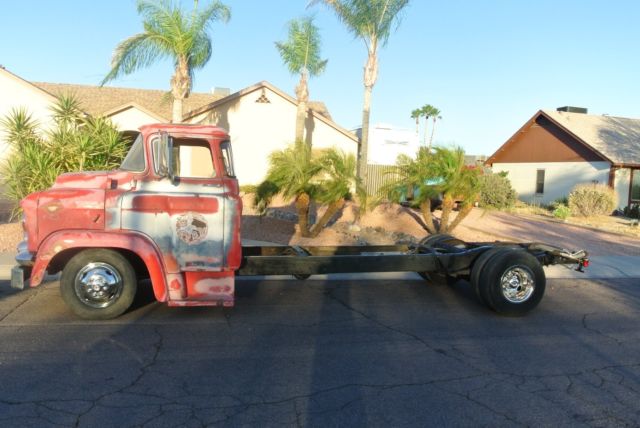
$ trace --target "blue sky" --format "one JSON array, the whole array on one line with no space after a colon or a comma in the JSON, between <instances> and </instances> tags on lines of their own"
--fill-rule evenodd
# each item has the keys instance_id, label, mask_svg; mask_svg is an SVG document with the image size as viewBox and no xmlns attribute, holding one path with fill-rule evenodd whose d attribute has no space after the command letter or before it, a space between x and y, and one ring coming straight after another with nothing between
<instances>
[{"instance_id":1,"label":"blue sky","mask_svg":"<svg viewBox=\"0 0 640 428\"><path fill-rule=\"evenodd\" d=\"M380 74L373 93L372 121L413 129L410 111L429 102L443 112L435 133L435 143L461 145L469 153L490 155L538 110L568 105L587 107L590 113L640 118L640 2L632 0L485 0L450 0L446 1L412 0L402 17L401 25L380 52ZM353 38L327 9L317 6L307 9L307 0L223 0L232 10L231 22L213 26L214 53L210 63L196 74L194 91L205 92L214 87L228 87L234 92L264 79L291 94L298 78L287 73L274 46L274 41L286 39L286 24L290 19L313 14L323 37L323 57L330 61L324 74L310 81L311 99L324 101L336 122L348 129L360 124L362 103L362 69L365 59L364 43ZM142 29L133 0L92 1L72 0L2 0L0 14L0 64L26 80L97 85L108 70L111 54L118 42ZM172 64L164 62L113 82L113 86L150 88L168 90ZM193 1L183 0L188 8Z\"/></svg>"}]
</instances>

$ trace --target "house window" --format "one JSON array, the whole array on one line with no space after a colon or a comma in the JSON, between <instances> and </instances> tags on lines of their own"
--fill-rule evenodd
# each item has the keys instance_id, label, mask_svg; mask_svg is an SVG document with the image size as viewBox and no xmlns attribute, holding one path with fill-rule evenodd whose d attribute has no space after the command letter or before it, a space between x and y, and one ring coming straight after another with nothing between
<instances>
[{"instance_id":1,"label":"house window","mask_svg":"<svg viewBox=\"0 0 640 428\"><path fill-rule=\"evenodd\" d=\"M630 194L630 201L633 203L640 203L640 169L636 169L632 171L631 183Z\"/></svg>"},{"instance_id":2,"label":"house window","mask_svg":"<svg viewBox=\"0 0 640 428\"><path fill-rule=\"evenodd\" d=\"M537 170L536 179L536 194L543 194L544 192L545 171L544 169L539 169Z\"/></svg>"}]
</instances>

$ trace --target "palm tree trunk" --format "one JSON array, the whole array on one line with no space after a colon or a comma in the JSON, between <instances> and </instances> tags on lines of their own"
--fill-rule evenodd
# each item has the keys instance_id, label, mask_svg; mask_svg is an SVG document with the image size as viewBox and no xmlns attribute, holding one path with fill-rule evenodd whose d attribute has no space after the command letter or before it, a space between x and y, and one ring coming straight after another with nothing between
<instances>
[{"instance_id":1,"label":"palm tree trunk","mask_svg":"<svg viewBox=\"0 0 640 428\"><path fill-rule=\"evenodd\" d=\"M191 90L191 83L190 70L188 60L186 57L179 57L174 74L171 79L171 91L173 96L172 117L172 123L181 123L183 116L183 100L188 97Z\"/></svg>"},{"instance_id":2,"label":"palm tree trunk","mask_svg":"<svg viewBox=\"0 0 640 428\"><path fill-rule=\"evenodd\" d=\"M362 126L361 137L358 145L357 164L358 175L368 192L367 174L368 142L369 134L370 110L372 87L368 86L365 86L364 97L362 121Z\"/></svg>"},{"instance_id":3,"label":"palm tree trunk","mask_svg":"<svg viewBox=\"0 0 640 428\"><path fill-rule=\"evenodd\" d=\"M172 123L180 123L182 122L183 112L183 100L179 98L175 98L173 99L172 110Z\"/></svg>"},{"instance_id":4,"label":"palm tree trunk","mask_svg":"<svg viewBox=\"0 0 640 428\"><path fill-rule=\"evenodd\" d=\"M310 233L311 237L316 237L325 227L334 215L344 207L345 203L345 199L341 199L337 201L332 203L331 203L323 215L311 228Z\"/></svg>"},{"instance_id":5,"label":"palm tree trunk","mask_svg":"<svg viewBox=\"0 0 640 428\"><path fill-rule=\"evenodd\" d=\"M309 210L310 204L310 199L309 195L305 193L301 193L296 199L295 204L298 216L298 222L300 233L302 237L311 237L309 230L308 223Z\"/></svg>"},{"instance_id":6,"label":"palm tree trunk","mask_svg":"<svg viewBox=\"0 0 640 428\"><path fill-rule=\"evenodd\" d=\"M447 233L449 230L449 218L454 206L455 202L454 198L450 195L445 194L443 197L441 223L440 221L439 233Z\"/></svg>"},{"instance_id":7,"label":"palm tree trunk","mask_svg":"<svg viewBox=\"0 0 640 428\"><path fill-rule=\"evenodd\" d=\"M306 73L302 71L299 82L295 89L298 105L297 105L295 129L295 142L300 142L304 141L304 132L307 113L307 105L309 97Z\"/></svg>"},{"instance_id":8,"label":"palm tree trunk","mask_svg":"<svg viewBox=\"0 0 640 428\"><path fill-rule=\"evenodd\" d=\"M427 142L428 126L428 117L425 117L424 133L423 138L423 146L427 146ZM429 147L430 149L430 144Z\"/></svg>"},{"instance_id":9,"label":"palm tree trunk","mask_svg":"<svg viewBox=\"0 0 640 428\"><path fill-rule=\"evenodd\" d=\"M429 148L431 148L433 141L434 134L435 130L436 118L435 116L433 119L432 129L429 144Z\"/></svg>"},{"instance_id":10,"label":"palm tree trunk","mask_svg":"<svg viewBox=\"0 0 640 428\"><path fill-rule=\"evenodd\" d=\"M448 231L453 231L468 215L472 210L474 205L470 204L464 204L460 209L457 216L456 217L449 227Z\"/></svg>"},{"instance_id":11,"label":"palm tree trunk","mask_svg":"<svg viewBox=\"0 0 640 428\"><path fill-rule=\"evenodd\" d=\"M358 147L358 152L357 165L358 175L368 192L367 173L368 151L369 125L370 121L371 96L373 87L377 79L377 40L371 40L369 47L369 52L366 64L364 70L364 98L363 105L362 128L361 138Z\"/></svg>"},{"instance_id":12,"label":"palm tree trunk","mask_svg":"<svg viewBox=\"0 0 640 428\"><path fill-rule=\"evenodd\" d=\"M420 204L420 209L428 231L431 235L437 233L437 230L433 222L432 214L431 209L431 201L432 200L428 199Z\"/></svg>"}]
</instances>

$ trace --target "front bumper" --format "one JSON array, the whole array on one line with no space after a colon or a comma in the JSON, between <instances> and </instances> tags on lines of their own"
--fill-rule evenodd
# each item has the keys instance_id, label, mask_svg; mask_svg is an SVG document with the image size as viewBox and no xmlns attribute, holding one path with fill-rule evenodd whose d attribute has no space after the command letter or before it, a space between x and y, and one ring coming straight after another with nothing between
<instances>
[{"instance_id":1,"label":"front bumper","mask_svg":"<svg viewBox=\"0 0 640 428\"><path fill-rule=\"evenodd\" d=\"M17 247L17 254L15 258L17 265L12 268L11 273L11 287L22 290L30 277L32 267L35 261L35 255L27 250L27 241L23 240Z\"/></svg>"},{"instance_id":2,"label":"front bumper","mask_svg":"<svg viewBox=\"0 0 640 428\"><path fill-rule=\"evenodd\" d=\"M23 290L26 286L31 274L31 267L20 266L18 265L12 268L11 273L11 287L17 289Z\"/></svg>"}]
</instances>

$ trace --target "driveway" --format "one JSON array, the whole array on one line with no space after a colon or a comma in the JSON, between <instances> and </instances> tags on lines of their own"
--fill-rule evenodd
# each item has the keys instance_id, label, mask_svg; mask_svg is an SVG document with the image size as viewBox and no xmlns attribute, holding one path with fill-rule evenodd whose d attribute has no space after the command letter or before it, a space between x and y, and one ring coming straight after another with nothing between
<instances>
[{"instance_id":1,"label":"driveway","mask_svg":"<svg viewBox=\"0 0 640 428\"><path fill-rule=\"evenodd\" d=\"M55 283L17 294L0 284L0 422L3 427L96 426L383 426L635 426L640 418L640 291L636 279L590 280L549 280L546 297L537 309L524 318L499 317L476 302L466 282L451 287L426 285L422 280L269 281L257 279L239 279L236 308L169 308L141 295L133 310L115 321L91 322L75 319L64 306Z\"/></svg>"},{"instance_id":2,"label":"driveway","mask_svg":"<svg viewBox=\"0 0 640 428\"><path fill-rule=\"evenodd\" d=\"M560 222L538 219L532 216L513 215L505 212L486 212L482 210L475 210L462 223L460 227L462 234L466 234L464 229L495 235L496 239L532 242L541 242L569 249L585 249L593 256L640 256L640 241L636 238L595 230Z\"/></svg>"}]
</instances>

